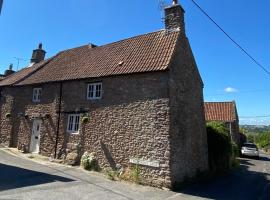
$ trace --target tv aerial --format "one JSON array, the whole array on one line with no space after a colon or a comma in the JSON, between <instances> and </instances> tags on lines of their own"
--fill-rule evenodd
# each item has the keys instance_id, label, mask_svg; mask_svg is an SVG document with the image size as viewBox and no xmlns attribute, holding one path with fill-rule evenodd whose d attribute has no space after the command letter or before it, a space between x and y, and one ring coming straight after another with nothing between
<instances>
[{"instance_id":1,"label":"tv aerial","mask_svg":"<svg viewBox=\"0 0 270 200\"><path fill-rule=\"evenodd\" d=\"M158 0L158 6L159 10L163 11L165 8L165 7L169 6L168 5L165 0Z\"/></svg>"}]
</instances>

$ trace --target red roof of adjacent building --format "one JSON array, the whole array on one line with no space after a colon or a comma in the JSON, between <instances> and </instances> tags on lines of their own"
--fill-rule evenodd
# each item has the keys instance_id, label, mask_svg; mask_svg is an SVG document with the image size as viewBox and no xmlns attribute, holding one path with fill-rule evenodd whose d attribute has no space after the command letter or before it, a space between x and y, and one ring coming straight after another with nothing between
<instances>
[{"instance_id":1,"label":"red roof of adjacent building","mask_svg":"<svg viewBox=\"0 0 270 200\"><path fill-rule=\"evenodd\" d=\"M14 85L14 84L18 83L23 80L25 79L42 67L50 61L50 59L47 60L39 62L41 63L34 64L30 67L31 66L21 69L21 70L6 77L5 77L1 80L0 81L0 86Z\"/></svg>"},{"instance_id":2,"label":"red roof of adjacent building","mask_svg":"<svg viewBox=\"0 0 270 200\"><path fill-rule=\"evenodd\" d=\"M205 117L206 121L214 121L231 122L237 120L238 120L238 116L235 102L234 101L232 102L206 102L204 103L205 113Z\"/></svg>"},{"instance_id":3,"label":"red roof of adjacent building","mask_svg":"<svg viewBox=\"0 0 270 200\"><path fill-rule=\"evenodd\" d=\"M116 75L128 74L146 72L160 71L168 69L180 31L169 32L165 30L161 30L156 32L145 34L98 47L94 47L93 45L86 45L76 48L67 50L61 52L43 66L36 70L32 74L32 68L26 68L16 73L12 76L1 81L0 85L23 85L70 80L101 77ZM23 76L30 71L31 75Z\"/></svg>"}]
</instances>

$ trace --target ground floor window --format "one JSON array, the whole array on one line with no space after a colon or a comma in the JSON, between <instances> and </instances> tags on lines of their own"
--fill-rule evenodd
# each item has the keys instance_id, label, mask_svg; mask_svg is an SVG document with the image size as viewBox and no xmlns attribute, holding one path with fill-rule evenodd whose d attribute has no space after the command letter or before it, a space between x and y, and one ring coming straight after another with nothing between
<instances>
[{"instance_id":1,"label":"ground floor window","mask_svg":"<svg viewBox=\"0 0 270 200\"><path fill-rule=\"evenodd\" d=\"M70 114L69 116L68 114L68 118L67 131L69 133L79 133L80 121L80 114Z\"/></svg>"}]
</instances>

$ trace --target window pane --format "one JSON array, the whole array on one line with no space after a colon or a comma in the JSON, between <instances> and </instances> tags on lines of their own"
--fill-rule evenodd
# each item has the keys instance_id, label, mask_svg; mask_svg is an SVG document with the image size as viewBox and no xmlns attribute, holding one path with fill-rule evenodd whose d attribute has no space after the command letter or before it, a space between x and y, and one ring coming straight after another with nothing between
<instances>
[{"instance_id":1,"label":"window pane","mask_svg":"<svg viewBox=\"0 0 270 200\"><path fill-rule=\"evenodd\" d=\"M93 85L89 85L88 93L88 97L91 98L93 98L94 92L93 94L94 86Z\"/></svg>"},{"instance_id":2,"label":"window pane","mask_svg":"<svg viewBox=\"0 0 270 200\"><path fill-rule=\"evenodd\" d=\"M96 97L99 98L101 97L101 84L97 84L96 87Z\"/></svg>"},{"instance_id":3,"label":"window pane","mask_svg":"<svg viewBox=\"0 0 270 200\"><path fill-rule=\"evenodd\" d=\"M68 129L69 131L73 131L73 116L72 114L69 118Z\"/></svg>"},{"instance_id":4,"label":"window pane","mask_svg":"<svg viewBox=\"0 0 270 200\"><path fill-rule=\"evenodd\" d=\"M39 101L41 98L41 89L38 89L37 92L37 100Z\"/></svg>"},{"instance_id":5,"label":"window pane","mask_svg":"<svg viewBox=\"0 0 270 200\"><path fill-rule=\"evenodd\" d=\"M79 129L80 116L76 116L75 120L74 131L78 131Z\"/></svg>"},{"instance_id":6,"label":"window pane","mask_svg":"<svg viewBox=\"0 0 270 200\"><path fill-rule=\"evenodd\" d=\"M93 84L89 84L88 87L88 98L91 99L97 99L101 98L102 92L102 83L91 83Z\"/></svg>"}]
</instances>

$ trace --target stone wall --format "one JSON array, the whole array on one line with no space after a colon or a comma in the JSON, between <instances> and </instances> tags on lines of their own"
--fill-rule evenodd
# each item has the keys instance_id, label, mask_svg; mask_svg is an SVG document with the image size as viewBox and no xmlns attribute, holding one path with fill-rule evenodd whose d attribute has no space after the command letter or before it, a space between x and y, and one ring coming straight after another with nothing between
<instances>
[{"instance_id":1,"label":"stone wall","mask_svg":"<svg viewBox=\"0 0 270 200\"><path fill-rule=\"evenodd\" d=\"M3 88L1 89L1 93L0 106L1 104L0 111L0 144L7 146L12 146L12 133L11 135L12 129L12 122L14 118L14 117L12 114L10 118L7 118L6 115L7 113L11 113L11 115L13 111L14 97L14 91L7 88Z\"/></svg>"},{"instance_id":2,"label":"stone wall","mask_svg":"<svg viewBox=\"0 0 270 200\"><path fill-rule=\"evenodd\" d=\"M175 53L175 61L171 63L170 72L158 72L101 78L69 81L31 86L24 86L7 89L4 97L9 100L1 105L1 128L13 136L15 144L22 150L28 152L30 147L33 119L42 119L40 153L47 156L54 156L56 142L60 88L62 83L62 99L59 123L59 134L57 146L57 157L63 159L74 159L74 164L79 161L80 156L86 151L94 152L97 157L98 163L102 169L115 169L119 165L124 168L128 168L132 166L130 159L140 162L140 174L143 182L150 185L171 187L173 183L182 181L186 176L191 177L199 170L203 171L207 169L207 150L205 125L203 109L202 84L191 51L185 51L190 47L184 37ZM78 113L82 116L89 116L89 122L81 124L79 134L67 134L67 128L68 114ZM86 99L87 84L101 81L103 85L102 100L91 101ZM32 92L34 87L42 87L42 97L40 103L32 103ZM3 118L3 113L11 109L13 118L9 121Z\"/></svg>"},{"instance_id":3,"label":"stone wall","mask_svg":"<svg viewBox=\"0 0 270 200\"><path fill-rule=\"evenodd\" d=\"M140 166L143 181L149 184L164 186L170 182L169 161L169 145L168 141L169 133L169 116L168 81L166 73L150 73L143 74L112 77L101 79L91 80L91 82L102 81L103 87L103 99L94 101L86 100L86 94L88 81L74 81L63 83L63 97L64 101L62 113L62 125L61 136L59 139L58 152L66 154L71 153L71 157L74 157L74 151L71 149L75 149L75 153L81 154L86 151L94 152L96 154L100 167L104 169L116 169L117 164L125 168L131 167L130 159L137 158L146 161L158 161L160 167ZM81 125L80 134L70 134L66 133L67 121L68 114L76 112L78 110L88 111L86 113L82 112L81 115L88 115L90 119L88 123ZM79 151L76 146L80 147Z\"/></svg>"},{"instance_id":4,"label":"stone wall","mask_svg":"<svg viewBox=\"0 0 270 200\"><path fill-rule=\"evenodd\" d=\"M207 137L205 124L203 98L203 84L196 65L188 40L184 34L182 34L179 39L178 45L175 52L173 61L170 66L170 80L169 84L170 90L170 130L171 138L170 136L171 150L171 164L172 184L176 184L183 181L186 178L194 177L198 172L202 172L208 170L208 160Z\"/></svg>"},{"instance_id":5,"label":"stone wall","mask_svg":"<svg viewBox=\"0 0 270 200\"><path fill-rule=\"evenodd\" d=\"M99 79L84 80L63 82L63 87L62 106L60 120L59 138L57 148L57 157L64 159L72 152L71 158L78 159L74 156L74 152L80 157L84 151L95 152L101 169L116 169L116 165L121 165L124 169L131 166L130 159L138 159L143 162L153 163L158 164L158 167L141 165L140 169L143 182L158 186L170 186L170 176L169 161L170 157L169 134L169 110L168 87L168 78L167 73L156 72L142 74L110 77ZM42 119L40 151L42 155L50 156L54 155L58 115L58 105L60 90L60 83L53 83L40 85L16 87L14 97L14 108L11 115L16 116L12 121L12 135L17 136L18 140L17 144L18 148L24 151L29 151L31 139L32 124L34 119ZM69 113L81 113L81 116L88 115L90 119L88 123L81 125L79 134L71 134L67 133L67 121ZM97 81L102 81L103 87L103 99L92 101L86 99L87 83ZM34 87L42 87L42 97L40 103L32 103L32 92ZM6 123L8 120L1 120Z\"/></svg>"},{"instance_id":6,"label":"stone wall","mask_svg":"<svg viewBox=\"0 0 270 200\"><path fill-rule=\"evenodd\" d=\"M16 87L12 87L3 89L3 93L5 100L11 96L13 97L13 103L11 113L12 118L10 119L1 118L1 124L11 124L8 130L2 125L0 129L6 129L8 133L4 135L10 135L12 142L12 146L24 151L29 151L31 138L33 119L42 119L41 133L41 138L40 153L49 157L53 151L55 144L55 136L57 116L56 110L58 103L58 84L46 84L44 85L30 86ZM32 92L34 87L42 87L42 97L41 102L37 103L32 103ZM2 102L1 108L2 110L9 106L10 101ZM5 132L1 131L1 135Z\"/></svg>"}]
</instances>

